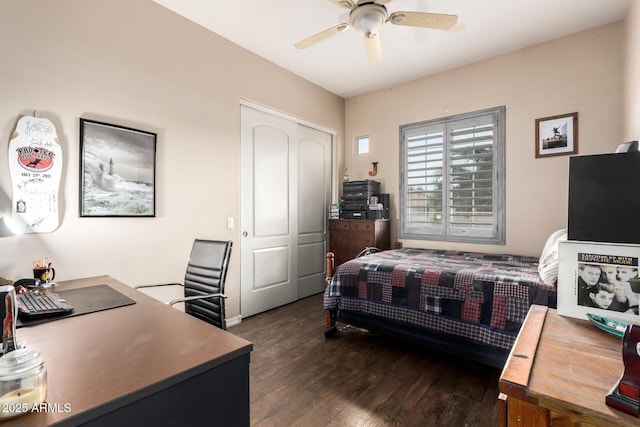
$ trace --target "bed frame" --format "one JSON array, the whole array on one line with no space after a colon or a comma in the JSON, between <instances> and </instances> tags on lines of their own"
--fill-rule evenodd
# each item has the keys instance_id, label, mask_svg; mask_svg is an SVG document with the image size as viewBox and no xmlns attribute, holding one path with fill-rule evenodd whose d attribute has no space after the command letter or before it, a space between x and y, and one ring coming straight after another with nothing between
<instances>
[{"instance_id":1,"label":"bed frame","mask_svg":"<svg viewBox=\"0 0 640 427\"><path fill-rule=\"evenodd\" d=\"M493 367L502 369L511 351L473 343L441 333L418 328L413 328L365 314L340 310L326 310L326 327L324 333L326 338L333 338L338 336L340 329L338 325L339 322L368 330L372 332L400 339L450 354L454 356L469 359ZM329 285L335 272L335 255L329 251L326 256L326 281Z\"/></svg>"}]
</instances>

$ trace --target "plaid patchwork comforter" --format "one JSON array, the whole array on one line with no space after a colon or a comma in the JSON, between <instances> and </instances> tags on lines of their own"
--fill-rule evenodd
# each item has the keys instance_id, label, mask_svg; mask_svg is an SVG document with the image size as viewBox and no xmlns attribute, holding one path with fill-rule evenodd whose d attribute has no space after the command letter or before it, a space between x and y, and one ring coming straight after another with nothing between
<instances>
[{"instance_id":1,"label":"plaid patchwork comforter","mask_svg":"<svg viewBox=\"0 0 640 427\"><path fill-rule=\"evenodd\" d=\"M476 343L510 350L531 304L536 304L556 307L556 289L543 283L538 274L538 259L534 257L409 248L379 252L352 260L339 266L324 296L324 308L365 313L400 324L448 334Z\"/></svg>"}]
</instances>

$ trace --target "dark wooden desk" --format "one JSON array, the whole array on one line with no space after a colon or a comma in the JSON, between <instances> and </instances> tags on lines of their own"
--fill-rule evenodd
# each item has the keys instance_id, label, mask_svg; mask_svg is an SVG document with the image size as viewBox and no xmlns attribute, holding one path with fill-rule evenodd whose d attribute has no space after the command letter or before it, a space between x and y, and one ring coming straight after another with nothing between
<instances>
[{"instance_id":1,"label":"dark wooden desk","mask_svg":"<svg viewBox=\"0 0 640 427\"><path fill-rule=\"evenodd\" d=\"M2 426L37 426L54 425L67 426L190 425L249 426L249 367L251 343L168 306L107 276L60 282L58 290L105 284L135 300L137 304L21 328L17 332L18 340L41 351L48 372L47 412L26 414L6 422Z\"/></svg>"},{"instance_id":2,"label":"dark wooden desk","mask_svg":"<svg viewBox=\"0 0 640 427\"><path fill-rule=\"evenodd\" d=\"M640 423L637 418L607 406L604 397L616 383L623 371L622 354L622 340L600 330L588 321L559 316L554 309L533 305L530 310L500 378L499 389L502 394L501 413L501 425L512 426L604 426L637 427Z\"/></svg>"}]
</instances>

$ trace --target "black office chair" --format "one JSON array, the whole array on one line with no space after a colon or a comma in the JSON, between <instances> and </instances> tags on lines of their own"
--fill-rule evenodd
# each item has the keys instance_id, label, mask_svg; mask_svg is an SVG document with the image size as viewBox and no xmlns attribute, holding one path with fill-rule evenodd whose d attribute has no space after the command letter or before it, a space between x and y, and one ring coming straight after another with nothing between
<instances>
[{"instance_id":1,"label":"black office chair","mask_svg":"<svg viewBox=\"0 0 640 427\"><path fill-rule=\"evenodd\" d=\"M196 239L193 244L185 275L184 284L176 283L149 285L141 285L133 287L136 289L161 286L184 286L184 297L172 300L167 305L173 305L179 302L185 302L185 312L195 317L226 330L225 303L224 287L232 248L232 241L216 241Z\"/></svg>"}]
</instances>

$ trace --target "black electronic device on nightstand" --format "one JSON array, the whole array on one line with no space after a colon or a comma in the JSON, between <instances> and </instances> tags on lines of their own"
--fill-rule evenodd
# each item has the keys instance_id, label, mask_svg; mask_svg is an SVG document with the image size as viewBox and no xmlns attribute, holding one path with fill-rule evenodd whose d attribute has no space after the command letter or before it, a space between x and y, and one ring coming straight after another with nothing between
<instances>
[{"instance_id":1,"label":"black electronic device on nightstand","mask_svg":"<svg viewBox=\"0 0 640 427\"><path fill-rule=\"evenodd\" d=\"M636 224L640 206L640 151L620 153L571 157L569 161L568 240L631 244L640 244L640 227Z\"/></svg>"}]
</instances>

